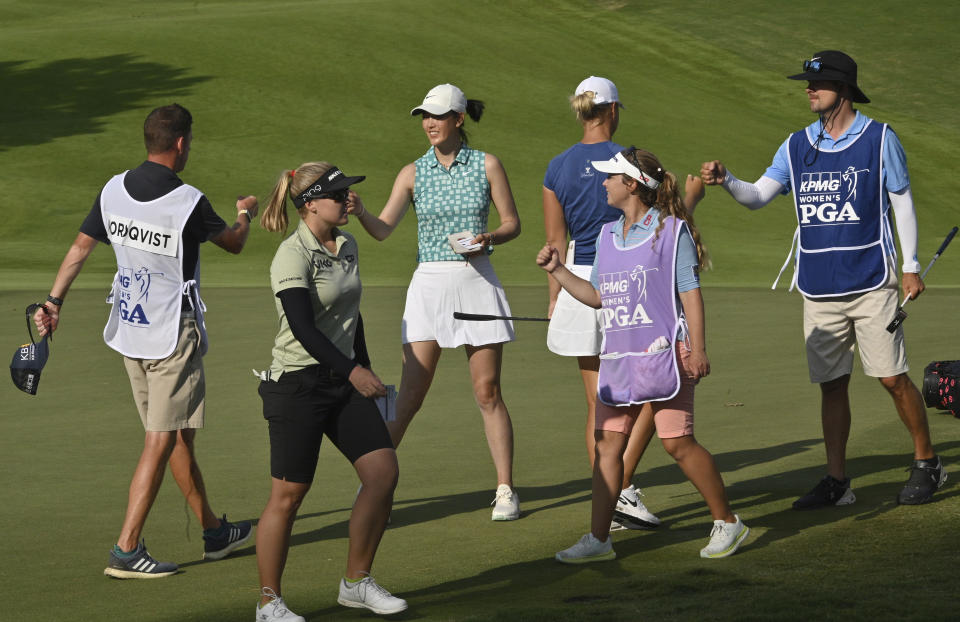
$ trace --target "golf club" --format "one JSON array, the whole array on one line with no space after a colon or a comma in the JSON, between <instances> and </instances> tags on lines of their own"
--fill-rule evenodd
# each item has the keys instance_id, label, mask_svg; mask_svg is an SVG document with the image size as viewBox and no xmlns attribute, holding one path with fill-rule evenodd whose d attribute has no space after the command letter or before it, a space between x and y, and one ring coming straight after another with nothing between
<instances>
[{"instance_id":1,"label":"golf club","mask_svg":"<svg viewBox=\"0 0 960 622\"><path fill-rule=\"evenodd\" d=\"M951 229L924 271L921 276L922 281L926 276L936 261L946 248L958 231L958 227L956 226ZM886 328L888 332L893 333L903 322L906 318L908 314L904 311L904 307L912 297L908 295L898 308L894 318Z\"/></svg>"},{"instance_id":2,"label":"golf club","mask_svg":"<svg viewBox=\"0 0 960 622\"><path fill-rule=\"evenodd\" d=\"M473 321L513 320L518 321L531 321L548 322L549 318L511 316L480 314L467 313L456 311L453 314L454 319Z\"/></svg>"}]
</instances>

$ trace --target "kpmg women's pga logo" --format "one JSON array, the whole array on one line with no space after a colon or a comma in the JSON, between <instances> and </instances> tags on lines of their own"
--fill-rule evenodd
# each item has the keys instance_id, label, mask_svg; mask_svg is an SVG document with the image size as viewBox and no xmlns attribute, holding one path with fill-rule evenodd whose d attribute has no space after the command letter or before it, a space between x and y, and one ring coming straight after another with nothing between
<instances>
[{"instance_id":1,"label":"kpmg women's pga logo","mask_svg":"<svg viewBox=\"0 0 960 622\"><path fill-rule=\"evenodd\" d=\"M151 324L143 305L148 301L151 284L153 277L163 277L163 273L155 272L150 272L148 268L142 266L136 270L121 266L118 270L118 282L119 286L117 306L121 321L131 325L145 327Z\"/></svg>"}]
</instances>

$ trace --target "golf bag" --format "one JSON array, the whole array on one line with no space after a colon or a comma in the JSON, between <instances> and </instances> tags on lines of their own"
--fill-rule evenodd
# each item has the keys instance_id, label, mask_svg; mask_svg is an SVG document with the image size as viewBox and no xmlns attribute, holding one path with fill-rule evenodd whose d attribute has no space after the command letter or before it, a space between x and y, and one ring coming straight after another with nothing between
<instances>
[{"instance_id":1,"label":"golf bag","mask_svg":"<svg viewBox=\"0 0 960 622\"><path fill-rule=\"evenodd\" d=\"M922 389L923 398L927 407L934 407L952 412L954 416L960 418L960 360L934 361L925 368Z\"/></svg>"}]
</instances>

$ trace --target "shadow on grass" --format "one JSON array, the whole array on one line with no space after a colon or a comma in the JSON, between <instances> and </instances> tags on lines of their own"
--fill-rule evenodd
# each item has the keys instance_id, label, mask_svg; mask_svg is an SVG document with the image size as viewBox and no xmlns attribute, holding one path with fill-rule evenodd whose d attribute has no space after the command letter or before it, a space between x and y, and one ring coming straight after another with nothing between
<instances>
[{"instance_id":1,"label":"shadow on grass","mask_svg":"<svg viewBox=\"0 0 960 622\"><path fill-rule=\"evenodd\" d=\"M727 495L733 508L758 535L751 536L747 546L756 549L798 534L806 529L848 519L867 520L898 508L896 498L903 481L856 486L856 477L865 477L905 463L904 455L861 456L848 459L847 465L858 500L853 505L800 512L789 507L764 514L753 514L750 509L771 505L780 507L803 494L822 477L824 468L820 466L792 470L737 482L727 487ZM688 542L705 543L712 523L705 503L698 493L690 492L691 501L656 512L665 523L653 531L618 532L617 552L622 557ZM471 513L489 503L490 491L486 489L450 495L407 499L395 503L392 513L392 528L440 520L458 514ZM516 487L525 504L548 503L523 512L521 519L544 510L589 501L591 480L584 478L546 486ZM821 439L803 439L770 447L729 452L714 456L723 473L770 462L807 450L821 443ZM290 547L331 539L339 539L348 537L348 518L313 530L291 535ZM669 464L641 473L645 486L663 486L680 484L687 481L677 465ZM949 478L943 489L936 494L931 504L960 494ZM296 516L298 521L351 511L348 506ZM496 581L503 581L515 566L544 563L543 559L501 568L495 573ZM703 525L671 529L670 523L688 520L703 516ZM960 441L937 444L941 454L960 447ZM235 552L232 557L255 555L253 545ZM184 568L205 562L198 560L179 564ZM546 559L550 568L557 566L552 559ZM448 589L454 591L464 589L459 585Z\"/></svg>"},{"instance_id":2,"label":"shadow on grass","mask_svg":"<svg viewBox=\"0 0 960 622\"><path fill-rule=\"evenodd\" d=\"M557 563L550 549L536 559L489 568L474 574L398 594L411 603L411 609L390 619L413 620L428 618L430 614L418 612L418 604L426 610L453 596L466 597L475 602L496 598L498 594L521 593L527 590L541 594L572 575L587 572L598 574L610 583L643 593L643 599L684 597L694 592L722 589L749 590L751 586L763 584L766 579L752 580L711 566L685 571L680 580L657 571L647 575L623 563L632 557L677 544L691 543L689 555L696 557L700 547L707 542L710 523L703 500L694 492L695 501L664 512L662 516L704 515L703 525L673 529L668 524L656 531L620 532L615 536L618 558L612 562L582 566L568 566ZM858 487L853 483L858 499L854 505L799 512L788 507L763 514L751 514L750 509L773 504L779 507L803 493L822 476L822 467L809 467L739 482L728 489L732 503L758 535L750 537L739 556L799 534L805 530L851 519L858 521L868 520L892 511L910 512L923 509L897 506L895 498L905 478ZM558 613L569 607L586 607L602 619L608 614L619 619L623 615L617 594L578 593L557 586L555 607ZM759 456L768 453L775 458L783 457L783 449L798 451L818 443L820 439L809 439L771 448L733 452L716 457L742 465L756 464ZM892 465L904 464L904 456L898 454L856 457L848 460L849 472L861 477L890 470ZM548 499L552 488L569 493L589 484L588 479L552 486L530 489L525 497L534 500L538 490ZM960 495L960 489L949 480L928 505L934 506L943 501ZM334 606L308 612L308 619L329 615L343 618L352 615L342 607ZM651 470L651 477L660 478L657 483L676 483L666 471L679 468L672 465ZM486 491L450 497L457 507L462 501L489 496ZM946 442L936 446L942 455L960 447L960 442ZM427 507L441 507L445 500L423 499ZM544 610L539 610L535 619L549 619ZM518 603L517 618L522 619L522 603ZM557 542L557 550L571 543ZM577 612L572 610L570 619L577 619ZM476 620L489 619L478 613ZM472 505L461 511L470 511L476 508Z\"/></svg>"},{"instance_id":3,"label":"shadow on grass","mask_svg":"<svg viewBox=\"0 0 960 622\"><path fill-rule=\"evenodd\" d=\"M23 61L0 62L0 81L6 94L0 101L0 151L19 146L42 144L61 137L102 132L105 118L118 113L147 106L152 108L188 94L194 85L209 80L209 76L189 76L188 69L140 60L134 54L116 54L97 58L75 58L58 60L36 65Z\"/></svg>"}]
</instances>

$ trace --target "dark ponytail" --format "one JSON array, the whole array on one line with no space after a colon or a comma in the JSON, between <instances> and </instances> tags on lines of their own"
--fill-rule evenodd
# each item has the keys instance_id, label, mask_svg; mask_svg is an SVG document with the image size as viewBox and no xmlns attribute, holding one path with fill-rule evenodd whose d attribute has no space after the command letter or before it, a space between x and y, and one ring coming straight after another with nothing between
<instances>
[{"instance_id":1,"label":"dark ponytail","mask_svg":"<svg viewBox=\"0 0 960 622\"><path fill-rule=\"evenodd\" d=\"M466 103L465 112L466 116L478 123L485 109L484 103L480 100L468 99ZM468 136L462 124L459 129L459 133L462 143L468 143Z\"/></svg>"}]
</instances>

